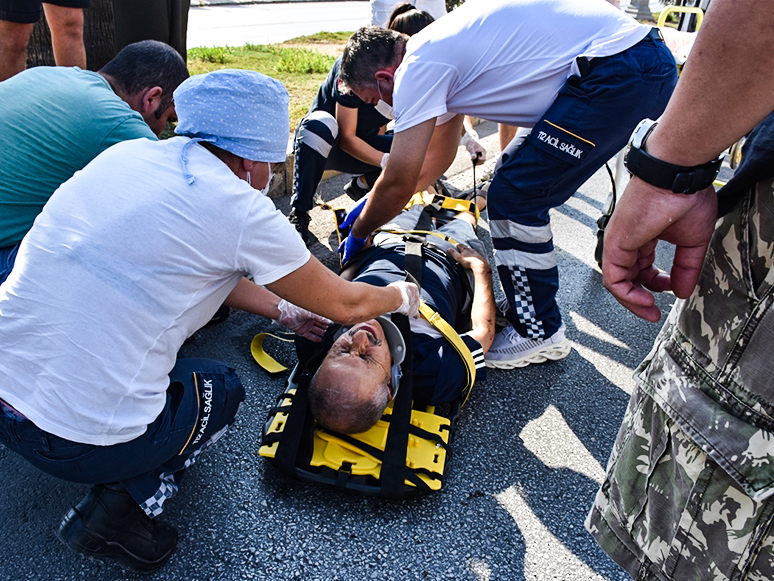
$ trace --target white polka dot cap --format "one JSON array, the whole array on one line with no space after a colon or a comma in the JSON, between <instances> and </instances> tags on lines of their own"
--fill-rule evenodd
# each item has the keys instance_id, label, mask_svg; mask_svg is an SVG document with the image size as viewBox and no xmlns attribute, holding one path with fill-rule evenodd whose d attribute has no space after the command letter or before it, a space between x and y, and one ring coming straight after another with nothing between
<instances>
[{"instance_id":1,"label":"white polka dot cap","mask_svg":"<svg viewBox=\"0 0 774 581\"><path fill-rule=\"evenodd\" d=\"M245 159L266 162L285 162L289 132L288 93L281 81L253 71L230 69L222 69L205 74L193 76L181 83L174 93L174 101L178 122L175 133L192 138L192 142L205 141ZM185 168L187 159L187 146L181 156Z\"/></svg>"}]
</instances>

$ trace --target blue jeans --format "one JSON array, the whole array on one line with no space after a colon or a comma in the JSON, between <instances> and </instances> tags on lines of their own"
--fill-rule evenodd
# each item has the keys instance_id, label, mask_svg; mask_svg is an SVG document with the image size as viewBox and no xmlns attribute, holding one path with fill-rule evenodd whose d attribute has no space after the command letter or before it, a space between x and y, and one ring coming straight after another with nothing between
<instances>
[{"instance_id":1,"label":"blue jeans","mask_svg":"<svg viewBox=\"0 0 774 581\"><path fill-rule=\"evenodd\" d=\"M306 116L298 126L294 140L294 190L290 205L297 212L308 212L314 205L314 196L325 170L334 170L357 175L364 175L369 184L373 184L381 172L381 167L365 163L346 153L339 146L338 125L333 117L323 111L315 111ZM390 151L393 134L379 134L377 127L364 131L358 129L357 136L373 148L386 153Z\"/></svg>"},{"instance_id":2,"label":"blue jeans","mask_svg":"<svg viewBox=\"0 0 774 581\"><path fill-rule=\"evenodd\" d=\"M19 244L15 244L17 245L1 248L0 249L0 284L2 284L7 278L12 270L19 247Z\"/></svg>"},{"instance_id":3,"label":"blue jeans","mask_svg":"<svg viewBox=\"0 0 774 581\"><path fill-rule=\"evenodd\" d=\"M246 392L233 369L220 362L204 359L180 359L171 372L165 407L143 435L131 441L110 446L99 446L68 441L44 431L14 410L0 403L0 441L43 471L64 480L91 484L120 482L150 517L162 513L164 501L175 494L184 470L193 463L200 453L222 435L233 421Z\"/></svg>"},{"instance_id":4,"label":"blue jeans","mask_svg":"<svg viewBox=\"0 0 774 581\"><path fill-rule=\"evenodd\" d=\"M488 210L498 273L510 306L508 319L520 335L535 339L549 338L561 327L561 316L555 299L558 288L558 272L549 219L549 210L562 204L605 163L625 146L636 124L645 117L656 118L663 112L677 80L676 64L664 43L649 36L636 45L616 55L592 59L581 76L571 76L555 100L521 145L496 173L488 192Z\"/></svg>"}]
</instances>

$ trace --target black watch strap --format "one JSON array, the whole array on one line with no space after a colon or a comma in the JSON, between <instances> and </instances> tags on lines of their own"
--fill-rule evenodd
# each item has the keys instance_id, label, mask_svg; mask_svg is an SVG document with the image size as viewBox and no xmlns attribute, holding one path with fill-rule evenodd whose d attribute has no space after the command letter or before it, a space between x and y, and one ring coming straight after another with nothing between
<instances>
[{"instance_id":1,"label":"black watch strap","mask_svg":"<svg viewBox=\"0 0 774 581\"><path fill-rule=\"evenodd\" d=\"M659 160L639 148L631 146L626 156L625 161L627 169L633 174L651 185L681 194L693 194L712 185L718 173L722 163L722 157L701 165L689 167L676 165Z\"/></svg>"}]
</instances>

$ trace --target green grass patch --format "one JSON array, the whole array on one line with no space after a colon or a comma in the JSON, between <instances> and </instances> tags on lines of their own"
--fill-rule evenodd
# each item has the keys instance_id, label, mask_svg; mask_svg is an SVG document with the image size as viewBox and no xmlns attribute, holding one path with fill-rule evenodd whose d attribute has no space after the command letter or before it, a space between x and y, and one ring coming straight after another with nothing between
<instances>
[{"instance_id":1,"label":"green grass patch","mask_svg":"<svg viewBox=\"0 0 774 581\"><path fill-rule=\"evenodd\" d=\"M351 32L321 32L313 35L301 36L288 40L283 44L345 44L351 35Z\"/></svg>"},{"instance_id":2,"label":"green grass patch","mask_svg":"<svg viewBox=\"0 0 774 581\"><path fill-rule=\"evenodd\" d=\"M231 60L231 56L233 53L233 49L227 47L198 47L188 50L188 56L189 62L191 59L214 64L226 64Z\"/></svg>"},{"instance_id":3,"label":"green grass patch","mask_svg":"<svg viewBox=\"0 0 774 581\"><path fill-rule=\"evenodd\" d=\"M310 74L319 73L323 73L327 74L335 61L335 57L327 55L305 48L274 46L269 46L268 49L280 59L275 66L277 72Z\"/></svg>"},{"instance_id":4,"label":"green grass patch","mask_svg":"<svg viewBox=\"0 0 774 581\"><path fill-rule=\"evenodd\" d=\"M257 71L280 80L286 87L290 95L290 125L292 131L307 112L317 92L320 85L327 75L335 60L335 56L321 53L306 47L293 46L293 44L339 44L343 45L351 33L322 33L275 45L260 45L248 44L242 47L218 47L210 48L196 47L188 50L188 68L192 75L200 74L224 68L244 69Z\"/></svg>"}]
</instances>

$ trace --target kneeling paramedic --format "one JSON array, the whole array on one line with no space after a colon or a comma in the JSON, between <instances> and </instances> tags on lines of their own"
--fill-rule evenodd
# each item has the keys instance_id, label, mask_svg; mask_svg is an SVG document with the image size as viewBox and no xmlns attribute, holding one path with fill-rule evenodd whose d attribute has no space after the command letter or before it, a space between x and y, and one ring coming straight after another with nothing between
<instances>
[{"instance_id":1,"label":"kneeling paramedic","mask_svg":"<svg viewBox=\"0 0 774 581\"><path fill-rule=\"evenodd\" d=\"M73 551L102 559L109 558L141 571L152 571L167 561L177 543L177 530L157 519L167 499L176 493L181 475L205 448L222 436L233 420L246 393L237 375L224 363L202 359L175 359L185 339L209 321L222 303L277 320L313 339L320 338L330 321L308 311L349 325L396 310L412 316L418 303L418 288L403 281L383 289L343 280L313 258L294 229L264 194L271 182L271 163L284 161L288 133L288 93L279 81L251 71L221 70L187 79L174 93L179 135L164 141L130 140L110 147L56 190L23 240L13 270L0 289L0 441L40 469L61 479L97 485L64 517L57 535Z\"/></svg>"}]
</instances>

